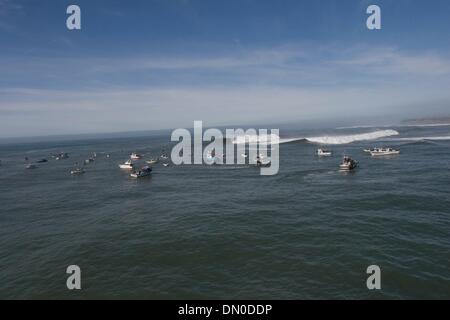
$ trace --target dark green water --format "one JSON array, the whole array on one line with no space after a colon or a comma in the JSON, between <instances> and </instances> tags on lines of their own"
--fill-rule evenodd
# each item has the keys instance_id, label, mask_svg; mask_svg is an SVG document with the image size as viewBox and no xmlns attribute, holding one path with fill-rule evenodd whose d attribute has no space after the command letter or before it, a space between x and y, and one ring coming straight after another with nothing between
<instances>
[{"instance_id":1,"label":"dark green water","mask_svg":"<svg viewBox=\"0 0 450 320\"><path fill-rule=\"evenodd\" d=\"M449 137L449 128L395 128L401 135L385 138L390 142L363 141L331 146L335 156L320 160L314 155L317 145L303 141L282 144L280 148L280 172L274 176L260 176L257 168L246 166L154 166L153 177L135 181L117 167L131 151L140 151L154 157L159 155L162 147L169 147L168 136L7 145L0 145L0 271L0 298L22 298L220 298L293 299L328 298L347 299L450 298L450 143L448 139L423 140L409 138L429 136ZM389 158L373 159L362 152L362 148L383 144L401 148L401 155ZM82 271L82 291L69 291L66 287L66 267L72 264L79 265ZM381 266L382 290L370 292L366 286L366 267L373 264ZM74 177L69 174L74 162L86 159L93 152L98 152L97 160L86 167L86 175ZM361 165L354 173L346 174L337 171L343 153L351 154ZM50 158L49 163L40 164L36 170L25 170L23 160L26 155L29 159ZM55 161L48 155L61 150L70 153L70 159ZM364 133L372 129L359 129Z\"/></svg>"}]
</instances>

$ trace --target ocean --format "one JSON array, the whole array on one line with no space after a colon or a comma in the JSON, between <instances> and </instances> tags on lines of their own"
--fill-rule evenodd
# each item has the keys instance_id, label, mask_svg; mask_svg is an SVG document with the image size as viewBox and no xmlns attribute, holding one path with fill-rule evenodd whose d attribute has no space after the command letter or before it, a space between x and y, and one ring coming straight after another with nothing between
<instances>
[{"instance_id":1,"label":"ocean","mask_svg":"<svg viewBox=\"0 0 450 320\"><path fill-rule=\"evenodd\" d=\"M154 165L151 177L135 180L117 166L135 151L145 154L145 159L158 157L164 149L169 153L173 144L167 134L120 138L77 139L66 141L0 144L0 299L118 299L442 299L450 297L450 126L391 126L318 129L312 130L280 129L280 170L276 176L260 176L258 168L248 165ZM68 290L66 269L70 264L81 267L81 290ZM401 153L395 156L374 158L362 151L365 147L388 146L400 149ZM377 264L381 269L381 290L368 290L366 268ZM340 172L338 167L344 153L359 161L359 167L351 173ZM94 162L85 166L86 173L75 177L70 174L75 162L81 163L95 152L97 156ZM25 156L31 161L43 158L49 159L32 170L25 169ZM314 153L322 144L333 151L333 156L318 158ZM69 159L55 160L50 154L68 152Z\"/></svg>"}]
</instances>

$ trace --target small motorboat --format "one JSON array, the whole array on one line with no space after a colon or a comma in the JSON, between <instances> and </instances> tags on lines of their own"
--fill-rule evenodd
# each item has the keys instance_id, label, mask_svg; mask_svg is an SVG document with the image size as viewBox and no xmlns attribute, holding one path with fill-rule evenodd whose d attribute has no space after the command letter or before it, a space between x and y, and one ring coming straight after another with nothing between
<instances>
[{"instance_id":1,"label":"small motorboat","mask_svg":"<svg viewBox=\"0 0 450 320\"><path fill-rule=\"evenodd\" d=\"M85 173L85 170L81 168L77 168L73 170L69 173L72 175L80 175Z\"/></svg>"},{"instance_id":2,"label":"small motorboat","mask_svg":"<svg viewBox=\"0 0 450 320\"><path fill-rule=\"evenodd\" d=\"M86 164L88 164L93 162L96 160L94 158L91 158L87 159L83 162Z\"/></svg>"},{"instance_id":3,"label":"small motorboat","mask_svg":"<svg viewBox=\"0 0 450 320\"><path fill-rule=\"evenodd\" d=\"M142 158L142 155L133 152L130 156L130 158L134 160L138 160Z\"/></svg>"},{"instance_id":4,"label":"small motorboat","mask_svg":"<svg viewBox=\"0 0 450 320\"><path fill-rule=\"evenodd\" d=\"M163 166L166 167L170 164L168 163L163 163Z\"/></svg>"},{"instance_id":5,"label":"small motorboat","mask_svg":"<svg viewBox=\"0 0 450 320\"><path fill-rule=\"evenodd\" d=\"M317 155L320 156L331 156L332 154L333 153L329 150L320 148L317 151Z\"/></svg>"},{"instance_id":6,"label":"small motorboat","mask_svg":"<svg viewBox=\"0 0 450 320\"><path fill-rule=\"evenodd\" d=\"M67 159L69 157L68 154L69 153L62 152L60 153L56 155L55 154L55 159L58 160Z\"/></svg>"},{"instance_id":7,"label":"small motorboat","mask_svg":"<svg viewBox=\"0 0 450 320\"><path fill-rule=\"evenodd\" d=\"M371 156L379 156L392 155L396 155L400 153L400 152L401 151L390 148L375 148L374 150L370 151Z\"/></svg>"},{"instance_id":8,"label":"small motorboat","mask_svg":"<svg viewBox=\"0 0 450 320\"><path fill-rule=\"evenodd\" d=\"M152 164L156 164L158 161L158 159L149 159L151 160L147 160L146 163L151 165Z\"/></svg>"},{"instance_id":9,"label":"small motorboat","mask_svg":"<svg viewBox=\"0 0 450 320\"><path fill-rule=\"evenodd\" d=\"M124 163L123 164L119 164L119 168L122 169L130 170L134 169L134 165L131 159L128 160Z\"/></svg>"},{"instance_id":10,"label":"small motorboat","mask_svg":"<svg viewBox=\"0 0 450 320\"><path fill-rule=\"evenodd\" d=\"M265 160L265 157L262 155L258 155L255 160L256 160L256 166L259 167L265 167L270 166L271 162L270 160Z\"/></svg>"},{"instance_id":11,"label":"small motorboat","mask_svg":"<svg viewBox=\"0 0 450 320\"><path fill-rule=\"evenodd\" d=\"M150 175L152 171L152 168L149 166L145 166L138 171L135 171L129 175L132 177L135 178L140 178L145 177Z\"/></svg>"},{"instance_id":12,"label":"small motorboat","mask_svg":"<svg viewBox=\"0 0 450 320\"><path fill-rule=\"evenodd\" d=\"M27 164L25 168L28 169L35 169L38 167L34 164Z\"/></svg>"},{"instance_id":13,"label":"small motorboat","mask_svg":"<svg viewBox=\"0 0 450 320\"><path fill-rule=\"evenodd\" d=\"M344 156L344 157L340 165L340 170L343 171L348 171L352 170L356 168L358 163L354 160L348 156Z\"/></svg>"},{"instance_id":14,"label":"small motorboat","mask_svg":"<svg viewBox=\"0 0 450 320\"><path fill-rule=\"evenodd\" d=\"M37 160L36 163L45 163L49 161L46 159L39 159L41 160Z\"/></svg>"}]
</instances>

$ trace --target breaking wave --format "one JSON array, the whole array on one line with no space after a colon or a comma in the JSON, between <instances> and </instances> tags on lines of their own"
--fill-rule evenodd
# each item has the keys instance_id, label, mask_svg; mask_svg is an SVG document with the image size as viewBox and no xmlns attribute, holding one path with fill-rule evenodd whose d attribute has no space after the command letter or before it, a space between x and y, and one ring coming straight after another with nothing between
<instances>
[{"instance_id":1,"label":"breaking wave","mask_svg":"<svg viewBox=\"0 0 450 320\"><path fill-rule=\"evenodd\" d=\"M377 131L366 133L347 135L337 135L327 136L311 137L307 137L306 140L313 143L329 145L327 144L346 144L358 141L373 140L379 139L385 137L393 136L400 134L394 130L380 130Z\"/></svg>"},{"instance_id":2,"label":"breaking wave","mask_svg":"<svg viewBox=\"0 0 450 320\"><path fill-rule=\"evenodd\" d=\"M236 137L232 142L235 144L242 144L247 143L252 144L264 142L281 143L279 144L300 141L304 141L312 143L323 144L327 145L336 144L346 144L351 143L356 141L373 140L385 137L393 136L400 134L394 130L380 130L377 131L366 133L347 135L331 135L312 137L303 137L281 138L273 134L269 135L244 135Z\"/></svg>"},{"instance_id":3,"label":"breaking wave","mask_svg":"<svg viewBox=\"0 0 450 320\"><path fill-rule=\"evenodd\" d=\"M425 141L429 140L433 141L446 140L450 140L450 136L432 136L430 137L408 137L402 138L388 139L391 141Z\"/></svg>"}]
</instances>

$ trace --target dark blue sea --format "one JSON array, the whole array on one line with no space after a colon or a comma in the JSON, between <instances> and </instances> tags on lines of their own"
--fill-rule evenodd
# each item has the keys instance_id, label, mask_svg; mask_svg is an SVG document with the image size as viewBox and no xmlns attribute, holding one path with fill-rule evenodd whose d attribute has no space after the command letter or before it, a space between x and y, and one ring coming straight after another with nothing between
<instances>
[{"instance_id":1,"label":"dark blue sea","mask_svg":"<svg viewBox=\"0 0 450 320\"><path fill-rule=\"evenodd\" d=\"M173 299L361 299L450 298L450 126L401 126L396 127L335 128L307 131L292 129L281 130L280 169L277 175L261 176L258 168L250 165L154 165L151 177L134 179L117 167L133 152L140 152L147 161L171 150L170 133L135 137L76 138L59 141L13 142L4 141L0 146L0 299L78 298ZM81 269L82 289L71 291L66 288L66 267L77 264ZM381 269L381 290L368 290L366 285L368 265L378 265ZM364 147L388 146L400 149L400 155L374 158L363 152ZM351 173L339 172L339 164L344 153L359 161L359 167ZM97 153L96 161L84 166L86 173L75 177L70 174L76 162L80 163ZM333 156L319 159L314 153L321 145L333 150ZM25 156L30 163L45 157L49 162L37 164L37 169L25 169ZM69 159L56 160L50 155L67 151Z\"/></svg>"}]
</instances>

